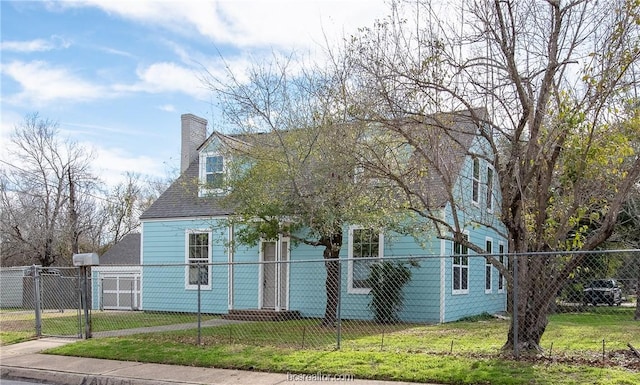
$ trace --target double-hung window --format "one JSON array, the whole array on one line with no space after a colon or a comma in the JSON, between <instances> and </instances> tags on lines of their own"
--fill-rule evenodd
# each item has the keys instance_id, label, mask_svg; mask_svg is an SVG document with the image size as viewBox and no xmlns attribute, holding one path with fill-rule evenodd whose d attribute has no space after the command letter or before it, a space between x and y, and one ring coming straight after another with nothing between
<instances>
[{"instance_id":1,"label":"double-hung window","mask_svg":"<svg viewBox=\"0 0 640 385\"><path fill-rule=\"evenodd\" d=\"M487 182L486 201L487 211L491 212L493 209L493 200L494 170L491 166L487 166Z\"/></svg>"},{"instance_id":2,"label":"double-hung window","mask_svg":"<svg viewBox=\"0 0 640 385\"><path fill-rule=\"evenodd\" d=\"M485 293L492 293L492 271L493 267L489 260L485 258ZM492 249L493 241L490 239L486 239L486 245L485 249L487 254L492 254Z\"/></svg>"},{"instance_id":3,"label":"double-hung window","mask_svg":"<svg viewBox=\"0 0 640 385\"><path fill-rule=\"evenodd\" d=\"M499 245L499 261L502 266L506 269L507 267L507 259L505 253L505 245L501 243ZM500 293L504 292L505 286L505 278L501 271L500 273L499 271L498 290L499 294Z\"/></svg>"},{"instance_id":4,"label":"double-hung window","mask_svg":"<svg viewBox=\"0 0 640 385\"><path fill-rule=\"evenodd\" d=\"M200 183L199 196L202 197L210 195L219 195L225 193L226 162L225 157L215 152L209 153L204 152L200 154L200 164L199 173Z\"/></svg>"},{"instance_id":5,"label":"double-hung window","mask_svg":"<svg viewBox=\"0 0 640 385\"><path fill-rule=\"evenodd\" d=\"M371 265L383 257L383 235L372 229L353 227L349 229L349 283L348 292L356 294L369 294L370 288L368 281Z\"/></svg>"},{"instance_id":6,"label":"double-hung window","mask_svg":"<svg viewBox=\"0 0 640 385\"><path fill-rule=\"evenodd\" d=\"M467 246L457 242L454 242L453 249L453 263L452 274L453 294L467 294L469 291L468 285L469 275L469 265L468 250ZM468 235L464 235L466 240Z\"/></svg>"},{"instance_id":7,"label":"double-hung window","mask_svg":"<svg viewBox=\"0 0 640 385\"><path fill-rule=\"evenodd\" d=\"M215 155L217 156L207 156L205 164L205 181L207 188L214 189L222 189L224 181L224 160L223 156Z\"/></svg>"},{"instance_id":8,"label":"double-hung window","mask_svg":"<svg viewBox=\"0 0 640 385\"><path fill-rule=\"evenodd\" d=\"M186 289L197 289L199 285L201 289L206 290L211 289L211 236L210 232L204 231L186 231L186 269L185 273L186 277Z\"/></svg>"},{"instance_id":9,"label":"double-hung window","mask_svg":"<svg viewBox=\"0 0 640 385\"><path fill-rule=\"evenodd\" d=\"M480 162L478 158L474 156L473 160L472 171L472 202L475 204L479 204L480 196Z\"/></svg>"}]
</instances>

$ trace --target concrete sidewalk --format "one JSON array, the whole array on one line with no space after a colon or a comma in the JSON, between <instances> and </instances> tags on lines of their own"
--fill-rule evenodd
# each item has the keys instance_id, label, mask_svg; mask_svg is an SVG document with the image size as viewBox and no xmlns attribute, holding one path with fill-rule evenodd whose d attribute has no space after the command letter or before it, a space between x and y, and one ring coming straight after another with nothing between
<instances>
[{"instance_id":1,"label":"concrete sidewalk","mask_svg":"<svg viewBox=\"0 0 640 385\"><path fill-rule=\"evenodd\" d=\"M332 382L345 382L356 385L408 385L413 383L401 382L362 380L334 377L320 373L313 375L270 373L157 364L87 358L71 357L41 354L41 351L77 341L68 339L43 338L38 340L0 347L0 377L4 379L20 380L20 379L64 385L166 385L186 384L245 385L268 385L302 383L310 384Z\"/></svg>"}]
</instances>

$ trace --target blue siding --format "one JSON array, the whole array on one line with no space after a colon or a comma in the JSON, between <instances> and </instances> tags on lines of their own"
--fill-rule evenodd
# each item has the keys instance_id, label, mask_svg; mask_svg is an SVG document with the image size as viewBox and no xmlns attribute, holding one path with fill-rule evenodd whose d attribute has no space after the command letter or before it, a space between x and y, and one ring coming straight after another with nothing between
<instances>
[{"instance_id":1,"label":"blue siding","mask_svg":"<svg viewBox=\"0 0 640 385\"><path fill-rule=\"evenodd\" d=\"M320 317L324 316L326 297L325 285L326 273L322 256L323 248L301 245L292 251L292 256L290 287L290 309L300 311L304 317ZM437 322L439 318L440 294L440 278L439 258L420 259L420 266L412 269L412 279L404 289L405 305L399 315L402 320L408 322ZM342 284L341 289L342 319L370 320L373 316L368 306L372 296L366 294L353 294L348 292L348 266L346 262L342 264L341 279ZM385 249L384 254L385 258L432 255L439 250L439 242L428 243L428 249L421 248L412 237L406 236L395 235L385 238ZM347 260L348 256L348 232L344 231L344 245L339 258ZM317 263L295 263L295 261L313 261Z\"/></svg>"},{"instance_id":2,"label":"blue siding","mask_svg":"<svg viewBox=\"0 0 640 385\"><path fill-rule=\"evenodd\" d=\"M445 269L444 322L451 322L467 316L480 314L484 312L493 313L506 310L506 289L502 292L498 292L498 270L492 267L492 288L491 293L485 293L485 267L486 259L482 256L474 256L473 252L469 249L468 293L462 294L453 294L453 257L453 242L445 241ZM507 244L506 239L495 231L486 227L473 228L469 226L469 241L484 248L487 237L492 239L493 245L493 253L498 253L498 243Z\"/></svg>"},{"instance_id":3,"label":"blue siding","mask_svg":"<svg viewBox=\"0 0 640 385\"><path fill-rule=\"evenodd\" d=\"M92 269L91 272L91 309L96 310L100 309L101 294L100 281L100 273Z\"/></svg>"},{"instance_id":4,"label":"blue siding","mask_svg":"<svg viewBox=\"0 0 640 385\"><path fill-rule=\"evenodd\" d=\"M290 277L289 284L289 308L292 310L299 310L304 317L321 317L324 315L326 300L325 282L326 278L326 271L323 259L323 248L301 244L296 247L294 246L291 251ZM316 261L314 262L295 262L297 261Z\"/></svg>"},{"instance_id":5,"label":"blue siding","mask_svg":"<svg viewBox=\"0 0 640 385\"><path fill-rule=\"evenodd\" d=\"M211 290L202 290L202 311L209 313L226 313L228 309L228 256L226 227L221 227L221 221L190 221L147 222L144 226L143 253L142 305L144 310L192 312L197 309L197 290L185 290L185 243L185 230L213 228L212 244L213 260ZM434 238L422 248L411 236L394 235L385 237L385 258L419 256L419 267L412 267L412 279L404 289L405 303L399 314L401 320L408 322L436 322L440 320L441 285L440 280L441 272L440 241ZM289 293L289 309L300 311L304 317L323 317L326 301L325 284L326 272L322 255L323 248L301 244L291 247L290 256ZM444 321L452 321L468 315L505 310L506 293L498 293L498 272L494 268L492 294L485 294L485 260L481 257L470 258L469 275L469 294L452 295L452 242L445 242ZM233 309L256 309L259 304L259 263L259 247L249 247L240 245L233 252ZM343 262L341 294L343 319L371 320L373 316L368 306L371 296L366 294L353 294L348 292L348 264ZM496 250L500 238L493 232L483 228L470 231L470 241L481 245L488 233L492 236ZM348 231L345 230L344 245L340 258L348 258ZM181 264L173 266L154 266L157 264Z\"/></svg>"},{"instance_id":6,"label":"blue siding","mask_svg":"<svg viewBox=\"0 0 640 385\"><path fill-rule=\"evenodd\" d=\"M234 309L257 309L259 305L259 277L260 265L256 263L259 259L260 251L258 246L250 247L239 245L234 251L234 261L233 272L233 303L232 305Z\"/></svg>"},{"instance_id":7,"label":"blue siding","mask_svg":"<svg viewBox=\"0 0 640 385\"><path fill-rule=\"evenodd\" d=\"M228 258L225 245L228 241L226 228L220 220L206 220L158 221L144 223L143 232L142 309L147 310L182 312L197 312L197 290L189 290L185 289L185 236L186 230L210 230L212 234L212 261L211 290L201 290L201 311L207 313L225 313L227 309L228 276L226 263ZM167 266L173 264L179 265Z\"/></svg>"},{"instance_id":8,"label":"blue siding","mask_svg":"<svg viewBox=\"0 0 640 385\"><path fill-rule=\"evenodd\" d=\"M419 261L421 267L412 269L412 279L404 288L405 302L402 311L398 314L401 320L409 322L438 322L440 310L440 267L439 258L427 258Z\"/></svg>"},{"instance_id":9,"label":"blue siding","mask_svg":"<svg viewBox=\"0 0 640 385\"><path fill-rule=\"evenodd\" d=\"M491 238L493 243L493 253L498 254L498 246L501 242L506 247L508 243L504 237L506 230L500 219L501 199L499 181L494 171L493 192L493 205L492 210L487 210L487 158L491 159L490 147L485 139L476 139L469 151L478 155L480 165L479 184L479 203L472 203L472 180L473 160L471 156L466 157L454 190L454 194L457 198L457 212L459 221L469 233L469 241L485 249L486 238ZM467 316L480 314L484 312L493 313L506 310L506 289L498 293L498 279L499 275L497 269L492 268L492 289L490 293L485 293L485 258L481 256L473 256L473 252L469 250L469 266L468 275L469 289L467 294L453 294L453 257L453 243L446 240L444 250L445 261L444 266L444 304L443 309L445 322L454 321ZM447 222L453 224L453 209L448 205L445 210L445 215Z\"/></svg>"}]
</instances>

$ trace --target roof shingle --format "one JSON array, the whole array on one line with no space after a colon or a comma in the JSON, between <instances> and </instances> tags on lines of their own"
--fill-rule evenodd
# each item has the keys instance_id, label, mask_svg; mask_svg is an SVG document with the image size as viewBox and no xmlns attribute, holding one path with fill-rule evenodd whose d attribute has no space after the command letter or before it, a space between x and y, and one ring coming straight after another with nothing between
<instances>
[{"instance_id":1,"label":"roof shingle","mask_svg":"<svg viewBox=\"0 0 640 385\"><path fill-rule=\"evenodd\" d=\"M222 197L216 196L198 197L198 191L199 187L198 182L198 175L199 159L192 162L184 173L174 182L167 189L140 217L141 220L156 219L184 218L191 217L205 217L224 216L230 214L230 210L223 208L220 203Z\"/></svg>"}]
</instances>

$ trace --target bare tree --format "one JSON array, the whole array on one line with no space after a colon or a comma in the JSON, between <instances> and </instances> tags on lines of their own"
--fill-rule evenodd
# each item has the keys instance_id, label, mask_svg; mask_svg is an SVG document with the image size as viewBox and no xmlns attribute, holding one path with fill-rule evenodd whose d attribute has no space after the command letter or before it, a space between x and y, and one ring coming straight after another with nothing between
<instances>
[{"instance_id":1,"label":"bare tree","mask_svg":"<svg viewBox=\"0 0 640 385\"><path fill-rule=\"evenodd\" d=\"M465 2L455 17L450 6L446 12L429 1L393 3L391 16L349 38L342 52L332 55L335 73L342 73L341 93L344 110L359 121L378 124L404 136L418 154L425 144L411 141L411 134L403 132L403 125L389 123L411 120L418 124L443 111L458 110L468 111L479 127L491 127L480 131L496 155L485 159L493 164L501 182L501 215L510 242L509 251L518 254L564 250L582 251L595 249L611 235L619 212L632 188L640 179L638 108L627 104L636 81L631 72L640 59L638 6L633 0L598 1L481 0ZM518 273L518 336L511 329L505 348L512 349L517 336L519 348L537 350L547 324L547 314L558 289L585 257L577 252L569 259L535 255L517 256ZM426 173L446 184L448 170L435 160L423 155ZM446 228L457 242L464 242L462 220ZM413 199L414 209L429 218L430 208L425 199ZM403 187L416 184L387 172L388 177ZM450 207L462 207L455 194L449 193ZM441 135L456 139L447 125L441 125ZM483 245L468 244L473 250L482 251ZM409 191L415 196L420 197L420 191ZM505 267L492 261L503 272Z\"/></svg>"},{"instance_id":2,"label":"bare tree","mask_svg":"<svg viewBox=\"0 0 640 385\"><path fill-rule=\"evenodd\" d=\"M255 244L261 239L277 239L278 235L289 237L292 241L322 248L326 271L325 287L326 307L322 325L333 326L336 320L340 277L338 260L343 243L343 232L348 224L357 224L374 229L391 228L392 220L400 220L389 213L394 208L391 201L380 199L384 189L372 189L365 179L356 177L357 159L353 155L353 149L363 133L355 126L347 125L334 103L332 80L323 77L321 72L308 73L293 69L290 59L275 59L271 64L253 67L248 74L248 82L241 81L229 71L226 79L217 79L209 75L207 85L219 95L224 113L240 135L225 139L234 159L227 182L231 189L225 201L234 212L233 220L243 223L237 230L236 239L244 244Z\"/></svg>"},{"instance_id":3,"label":"bare tree","mask_svg":"<svg viewBox=\"0 0 640 385\"><path fill-rule=\"evenodd\" d=\"M131 173L127 173L125 182L122 182L115 186L107 199L106 208L106 214L110 222L107 230L112 239L112 245L118 242L127 234L139 228L140 223L139 216L144 210L143 186L139 175Z\"/></svg>"},{"instance_id":4,"label":"bare tree","mask_svg":"<svg viewBox=\"0 0 640 385\"><path fill-rule=\"evenodd\" d=\"M36 113L27 116L22 124L16 127L10 151L13 163L7 163L3 174L2 205L2 254L13 262L28 263L36 263L47 266L57 263L69 263L71 254L79 250L82 234L93 225L87 222L81 210L86 205L87 193L92 188L94 180L89 168L90 154L87 150L73 142L60 140L57 134L57 124L49 120L40 118Z\"/></svg>"}]
</instances>

